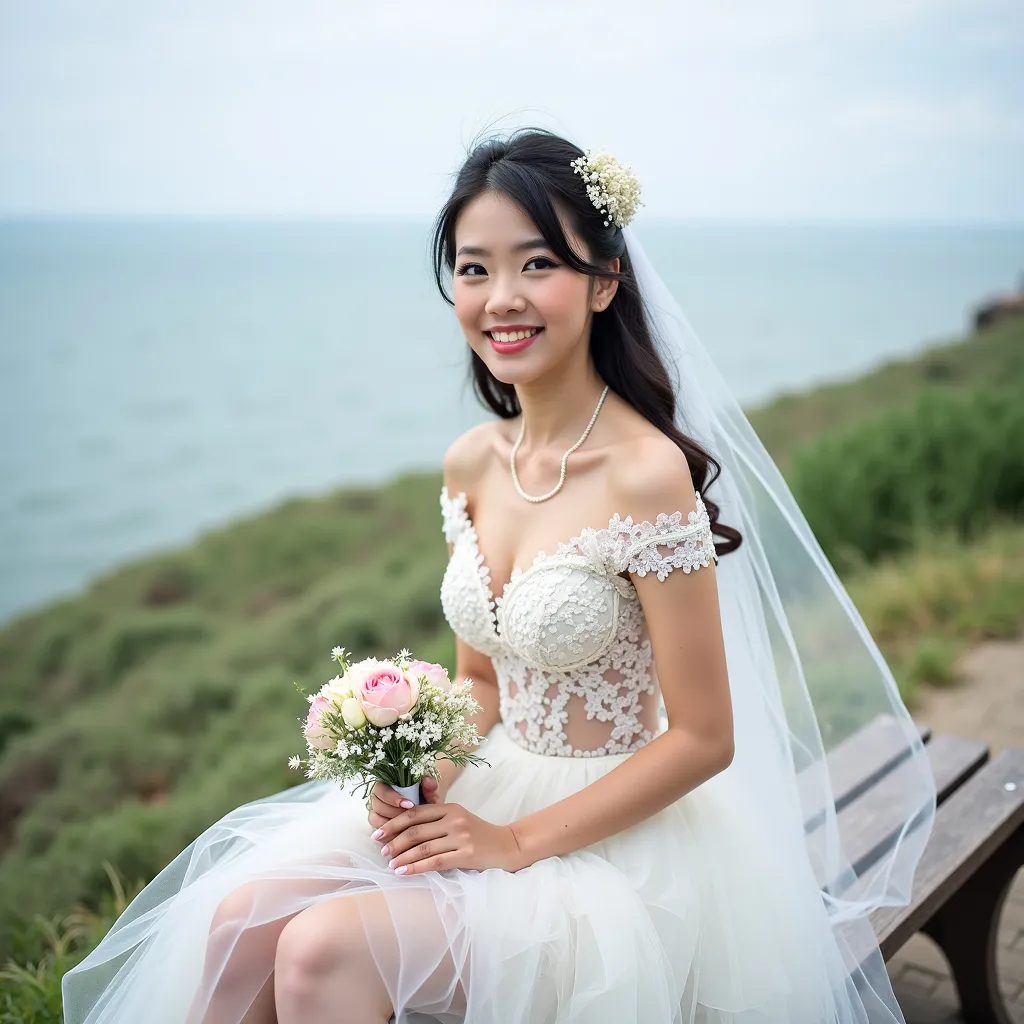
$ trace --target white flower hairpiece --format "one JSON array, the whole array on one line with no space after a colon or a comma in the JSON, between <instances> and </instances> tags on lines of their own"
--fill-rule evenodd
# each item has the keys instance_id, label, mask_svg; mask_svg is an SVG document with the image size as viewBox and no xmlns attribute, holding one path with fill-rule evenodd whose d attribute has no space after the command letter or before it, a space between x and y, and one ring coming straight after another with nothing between
<instances>
[{"instance_id":1,"label":"white flower hairpiece","mask_svg":"<svg viewBox=\"0 0 1024 1024\"><path fill-rule=\"evenodd\" d=\"M621 163L614 157L603 152L595 153L589 149L583 155L570 162L574 172L580 174L585 182L588 196L595 207L605 216L604 225L608 227L611 222L623 229L633 218L638 206L644 205L640 200L640 183L629 167Z\"/></svg>"}]
</instances>

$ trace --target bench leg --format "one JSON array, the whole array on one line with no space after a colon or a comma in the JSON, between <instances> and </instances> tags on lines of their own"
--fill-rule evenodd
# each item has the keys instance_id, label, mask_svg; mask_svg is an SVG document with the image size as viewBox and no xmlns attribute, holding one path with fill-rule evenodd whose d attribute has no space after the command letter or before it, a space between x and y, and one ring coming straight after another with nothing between
<instances>
[{"instance_id":1,"label":"bench leg","mask_svg":"<svg viewBox=\"0 0 1024 1024\"><path fill-rule=\"evenodd\" d=\"M1017 870L1024 864L1024 826L1015 832L942 907L922 929L941 948L949 963L958 992L963 1017L967 1024L1013 1024L999 989L996 964L997 936L1002 907Z\"/></svg>"}]
</instances>

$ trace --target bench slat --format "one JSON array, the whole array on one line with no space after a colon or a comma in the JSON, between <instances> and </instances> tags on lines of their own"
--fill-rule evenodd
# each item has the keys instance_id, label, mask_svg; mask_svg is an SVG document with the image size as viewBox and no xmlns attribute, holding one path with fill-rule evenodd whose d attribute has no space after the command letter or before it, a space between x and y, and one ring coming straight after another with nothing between
<instances>
[{"instance_id":1,"label":"bench slat","mask_svg":"<svg viewBox=\"0 0 1024 1024\"><path fill-rule=\"evenodd\" d=\"M912 901L907 907L884 907L870 917L884 957L888 957L939 910L946 901L1024 821L1024 750L1006 750L967 781L938 809L932 833L915 873Z\"/></svg>"},{"instance_id":2,"label":"bench slat","mask_svg":"<svg viewBox=\"0 0 1024 1024\"><path fill-rule=\"evenodd\" d=\"M884 714L878 716L829 752L827 759L833 799L836 810L840 811L874 784L908 755L909 750L903 724L892 715ZM821 798L820 776L812 770L806 770L798 778L801 802L805 812L805 828L809 831L819 826L824 818L824 803ZM925 742L930 735L930 730L927 726L914 722L919 736Z\"/></svg>"},{"instance_id":3,"label":"bench slat","mask_svg":"<svg viewBox=\"0 0 1024 1024\"><path fill-rule=\"evenodd\" d=\"M910 760L905 760L838 814L840 833L844 838L854 873L862 875L886 847L899 829L905 824L906 808L893 800L888 790L890 781L898 787L905 779L909 785L920 768ZM939 803L977 771L987 758L987 748L983 743L947 735L934 736L925 747L935 778Z\"/></svg>"}]
</instances>

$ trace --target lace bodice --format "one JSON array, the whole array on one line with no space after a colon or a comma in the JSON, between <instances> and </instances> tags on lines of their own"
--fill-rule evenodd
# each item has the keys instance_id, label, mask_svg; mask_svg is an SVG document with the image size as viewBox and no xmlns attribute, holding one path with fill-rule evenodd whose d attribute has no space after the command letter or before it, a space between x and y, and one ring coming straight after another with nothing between
<instances>
[{"instance_id":1,"label":"lace bodice","mask_svg":"<svg viewBox=\"0 0 1024 1024\"><path fill-rule=\"evenodd\" d=\"M453 551L440 588L443 610L452 629L464 642L492 659L499 685L501 718L511 738L538 754L585 757L634 751L653 738L659 701L651 647L643 614L633 583L622 573L655 574L662 581L674 570L686 572L709 565L715 554L708 514L698 492L695 512L658 515L654 523L613 516L606 529L587 529L550 553L540 553L528 569L515 569L501 595L492 594L490 574L480 550L464 492L451 497L445 488L441 494L443 529Z\"/></svg>"}]
</instances>

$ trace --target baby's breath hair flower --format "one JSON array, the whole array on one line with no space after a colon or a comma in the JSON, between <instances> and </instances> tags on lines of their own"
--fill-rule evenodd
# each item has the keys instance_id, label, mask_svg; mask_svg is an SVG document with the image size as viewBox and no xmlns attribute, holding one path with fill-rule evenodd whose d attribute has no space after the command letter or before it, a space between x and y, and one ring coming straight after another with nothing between
<instances>
[{"instance_id":1,"label":"baby's breath hair flower","mask_svg":"<svg viewBox=\"0 0 1024 1024\"><path fill-rule=\"evenodd\" d=\"M621 164L614 156L588 149L583 156L577 158L570 163L575 173L580 174L586 185L588 197L601 214L605 215L604 226L614 223L619 228L625 228L635 215L638 206L644 205L640 200L640 184L628 165Z\"/></svg>"}]
</instances>

